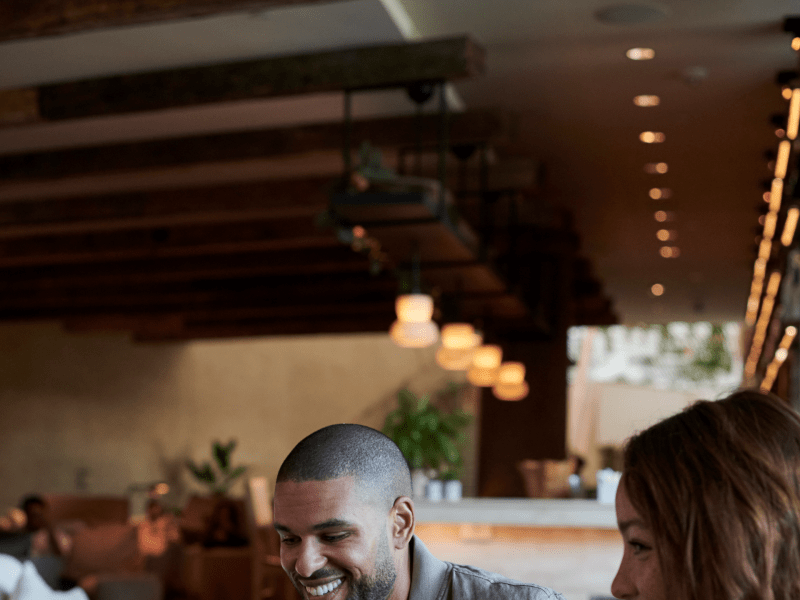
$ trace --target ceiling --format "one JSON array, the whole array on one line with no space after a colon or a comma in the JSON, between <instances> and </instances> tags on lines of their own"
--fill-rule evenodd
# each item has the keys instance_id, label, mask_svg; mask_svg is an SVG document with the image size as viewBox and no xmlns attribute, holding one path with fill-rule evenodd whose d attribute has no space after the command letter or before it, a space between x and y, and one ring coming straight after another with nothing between
<instances>
[{"instance_id":1,"label":"ceiling","mask_svg":"<svg viewBox=\"0 0 800 600\"><path fill-rule=\"evenodd\" d=\"M583 255L589 259L619 319L630 324L682 320L737 320L743 317L751 277L763 185L771 176L764 153L778 147L770 116L787 112L775 81L778 71L798 69L798 58L781 26L785 17L798 12L795 0L712 0L667 0L615 8L603 1L455 0L344 0L333 2L294 2L277 8L266 2L235 3L239 13L216 7L217 14L16 39L0 42L0 107L3 91L92 78L467 34L486 50L483 74L449 83L449 103L452 110L496 109L513 116L514 130L492 149L498 165L523 158L536 164L536 179L525 202L569 210ZM61 149L341 121L343 112L341 91L266 99L255 99L50 122L33 122L5 107L5 125L0 128L0 155L13 156ZM177 189L190 185L217 185L290 176L323 177L342 171L337 153L317 153L186 167L155 167L42 179L0 177L0 202L99 196L114 192ZM400 90L356 93L352 110L356 120L412 113L415 108ZM666 226L676 238L668 244L681 250L678 258L662 258L656 232ZM631 61L624 53L633 46L655 49L653 60ZM638 94L657 94L661 101L657 107L639 108L632 101ZM646 129L665 133L664 144L643 144L637 137ZM651 187L670 188L670 199L656 201L647 196ZM646 174L645 163L667 162L666 174ZM653 216L662 209L670 220L660 225ZM650 292L656 282L665 286L660 298Z\"/></svg>"}]
</instances>

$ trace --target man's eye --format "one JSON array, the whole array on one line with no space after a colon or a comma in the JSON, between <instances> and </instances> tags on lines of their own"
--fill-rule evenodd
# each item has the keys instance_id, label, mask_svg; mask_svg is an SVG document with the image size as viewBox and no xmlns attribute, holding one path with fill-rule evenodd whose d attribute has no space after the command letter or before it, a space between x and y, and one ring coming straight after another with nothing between
<instances>
[{"instance_id":1,"label":"man's eye","mask_svg":"<svg viewBox=\"0 0 800 600\"><path fill-rule=\"evenodd\" d=\"M290 545L296 543L296 538L286 536L288 537L282 537L280 541L281 541L281 544L288 545Z\"/></svg>"},{"instance_id":2,"label":"man's eye","mask_svg":"<svg viewBox=\"0 0 800 600\"><path fill-rule=\"evenodd\" d=\"M335 542L340 541L348 537L350 535L347 533L340 533L336 534L327 534L323 536L324 541L329 542Z\"/></svg>"}]
</instances>

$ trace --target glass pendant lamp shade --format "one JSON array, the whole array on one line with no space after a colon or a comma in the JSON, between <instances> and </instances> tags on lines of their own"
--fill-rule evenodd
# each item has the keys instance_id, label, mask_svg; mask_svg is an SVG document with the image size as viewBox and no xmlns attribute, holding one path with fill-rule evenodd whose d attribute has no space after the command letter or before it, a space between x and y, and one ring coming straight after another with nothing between
<instances>
[{"instance_id":1,"label":"glass pendant lamp shade","mask_svg":"<svg viewBox=\"0 0 800 600\"><path fill-rule=\"evenodd\" d=\"M422 348L427 347L435 343L439 337L438 326L433 321L419 322L405 322L398 320L392 324L389 333L390 337L396 345L406 348Z\"/></svg>"},{"instance_id":2,"label":"glass pendant lamp shade","mask_svg":"<svg viewBox=\"0 0 800 600\"><path fill-rule=\"evenodd\" d=\"M473 365L478 368L483 369L490 369L495 370L500 366L502 358L502 349L496 345L482 345L476 349L473 358Z\"/></svg>"},{"instance_id":3,"label":"glass pendant lamp shade","mask_svg":"<svg viewBox=\"0 0 800 600\"><path fill-rule=\"evenodd\" d=\"M447 347L443 345L437 350L436 356L436 360L439 365L446 370L461 371L469 369L472 363L473 353L473 349L456 349Z\"/></svg>"},{"instance_id":4,"label":"glass pendant lamp shade","mask_svg":"<svg viewBox=\"0 0 800 600\"><path fill-rule=\"evenodd\" d=\"M493 393L496 398L507 401L516 401L521 400L527 396L529 392L529 385L524 381L518 384L508 384L498 383L493 386Z\"/></svg>"},{"instance_id":5,"label":"glass pendant lamp shade","mask_svg":"<svg viewBox=\"0 0 800 600\"><path fill-rule=\"evenodd\" d=\"M396 309L397 319L402 322L417 323L429 322L432 318L434 307L433 298L426 294L407 294L396 297Z\"/></svg>"},{"instance_id":6,"label":"glass pendant lamp shade","mask_svg":"<svg viewBox=\"0 0 800 600\"><path fill-rule=\"evenodd\" d=\"M495 383L498 370L497 368L491 368L479 367L474 364L474 356L473 358L473 363L467 372L467 380L473 385L481 387L492 387Z\"/></svg>"},{"instance_id":7,"label":"glass pendant lamp shade","mask_svg":"<svg viewBox=\"0 0 800 600\"><path fill-rule=\"evenodd\" d=\"M471 350L478 346L482 340L480 334L476 334L473 325L466 323L448 323L442 327L441 334L442 345L447 348L454 349L467 349Z\"/></svg>"},{"instance_id":8,"label":"glass pendant lamp shade","mask_svg":"<svg viewBox=\"0 0 800 600\"><path fill-rule=\"evenodd\" d=\"M501 385L518 385L524 383L525 373L525 367L523 363L519 362L503 362L498 370L497 383Z\"/></svg>"},{"instance_id":9,"label":"glass pendant lamp shade","mask_svg":"<svg viewBox=\"0 0 800 600\"><path fill-rule=\"evenodd\" d=\"M521 400L527 396L529 392L529 385L524 381L525 373L525 367L523 363L510 361L502 363L498 370L496 383L493 386L493 393L499 400L514 401Z\"/></svg>"}]
</instances>

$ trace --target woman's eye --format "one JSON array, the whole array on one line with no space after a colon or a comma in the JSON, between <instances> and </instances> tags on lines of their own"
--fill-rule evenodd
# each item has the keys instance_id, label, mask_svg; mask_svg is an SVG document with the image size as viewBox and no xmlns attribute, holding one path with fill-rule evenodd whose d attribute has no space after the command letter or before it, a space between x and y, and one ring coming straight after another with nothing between
<instances>
[{"instance_id":1,"label":"woman's eye","mask_svg":"<svg viewBox=\"0 0 800 600\"><path fill-rule=\"evenodd\" d=\"M650 549L648 546L637 541L630 541L629 544L633 550L634 555L641 553Z\"/></svg>"}]
</instances>

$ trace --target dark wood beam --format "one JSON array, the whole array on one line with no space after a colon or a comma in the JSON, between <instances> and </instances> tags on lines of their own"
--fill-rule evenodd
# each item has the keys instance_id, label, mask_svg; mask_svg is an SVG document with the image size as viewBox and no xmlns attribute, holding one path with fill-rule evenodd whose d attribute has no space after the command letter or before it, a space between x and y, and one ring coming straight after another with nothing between
<instances>
[{"instance_id":1,"label":"dark wood beam","mask_svg":"<svg viewBox=\"0 0 800 600\"><path fill-rule=\"evenodd\" d=\"M7 181L56 178L119 171L180 166L208 162L223 162L299 154L315 151L343 150L344 124L337 122L273 129L195 136L181 138L117 144L0 156L0 180ZM439 115L426 114L420 117L398 117L353 121L351 136L354 147L365 141L376 147L396 147L415 144L418 134L422 143L431 144L438 140ZM449 121L448 139L452 145L492 141L501 142L510 136L510 117L497 111L479 110L451 114Z\"/></svg>"},{"instance_id":2,"label":"dark wood beam","mask_svg":"<svg viewBox=\"0 0 800 600\"><path fill-rule=\"evenodd\" d=\"M69 235L48 235L0 241L0 268L27 266L106 262L151 258L201 256L309 248L339 247L340 243L331 230L317 228L311 218L290 219L258 221L217 225L198 225L183 227L101 232Z\"/></svg>"},{"instance_id":3,"label":"dark wood beam","mask_svg":"<svg viewBox=\"0 0 800 600\"><path fill-rule=\"evenodd\" d=\"M89 30L158 22L169 20L201 17L224 13L267 10L278 7L336 1L332 0L171 0L167 2L160 0L53 0L47 2L40 0L4 0L0 5L0 41L66 34Z\"/></svg>"},{"instance_id":4,"label":"dark wood beam","mask_svg":"<svg viewBox=\"0 0 800 600\"><path fill-rule=\"evenodd\" d=\"M251 99L337 91L403 87L415 82L452 80L473 76L483 71L484 51L467 36L429 41L353 48L309 54L176 69L39 86L35 93L36 106L23 112L35 113L40 120L53 121L103 115L112 115Z\"/></svg>"},{"instance_id":5,"label":"dark wood beam","mask_svg":"<svg viewBox=\"0 0 800 600\"><path fill-rule=\"evenodd\" d=\"M333 178L311 178L307 179L273 180L263 182L158 191L151 191L38 201L21 201L0 203L0 239L37 235L50 235L193 225L231 223L275 219L305 219L312 223L315 216L326 210L330 193L334 183Z\"/></svg>"}]
</instances>

